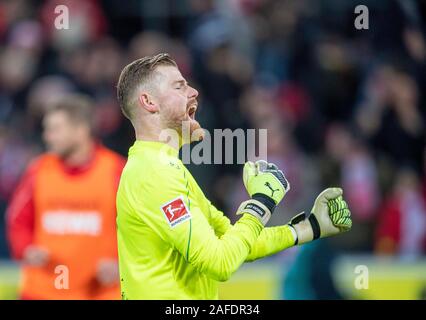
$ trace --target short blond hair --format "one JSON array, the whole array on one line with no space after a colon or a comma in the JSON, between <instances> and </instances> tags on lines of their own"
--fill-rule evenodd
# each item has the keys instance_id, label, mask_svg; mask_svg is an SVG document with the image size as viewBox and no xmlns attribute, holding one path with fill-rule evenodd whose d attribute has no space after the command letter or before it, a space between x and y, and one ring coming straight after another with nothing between
<instances>
[{"instance_id":1,"label":"short blond hair","mask_svg":"<svg viewBox=\"0 0 426 320\"><path fill-rule=\"evenodd\" d=\"M176 62L172 59L170 55L166 53L162 53L152 56L147 56L136 60L124 67L120 75L117 86L117 96L119 104L123 113L128 119L132 120L133 115L132 113L131 98L133 95L136 88L140 85L145 83L150 80L156 68L161 65L177 66Z\"/></svg>"}]
</instances>

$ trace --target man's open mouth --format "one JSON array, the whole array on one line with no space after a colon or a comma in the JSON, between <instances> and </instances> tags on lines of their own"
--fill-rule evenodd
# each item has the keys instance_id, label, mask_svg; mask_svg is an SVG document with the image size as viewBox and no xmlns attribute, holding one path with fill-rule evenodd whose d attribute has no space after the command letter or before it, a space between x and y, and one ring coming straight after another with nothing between
<instances>
[{"instance_id":1,"label":"man's open mouth","mask_svg":"<svg viewBox=\"0 0 426 320\"><path fill-rule=\"evenodd\" d=\"M198 105L195 104L191 105L188 109L188 114L190 118L190 119L195 120L195 115L197 108L197 106Z\"/></svg>"}]
</instances>

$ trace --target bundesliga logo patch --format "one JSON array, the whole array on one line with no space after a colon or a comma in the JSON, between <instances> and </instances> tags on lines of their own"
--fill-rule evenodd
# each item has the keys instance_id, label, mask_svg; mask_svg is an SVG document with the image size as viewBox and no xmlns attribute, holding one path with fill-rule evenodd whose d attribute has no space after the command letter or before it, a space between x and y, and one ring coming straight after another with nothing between
<instances>
[{"instance_id":1,"label":"bundesliga logo patch","mask_svg":"<svg viewBox=\"0 0 426 320\"><path fill-rule=\"evenodd\" d=\"M183 200L182 196L179 196L179 197L161 206L161 209L165 215L165 216L168 221L170 226L173 227L191 218L191 215Z\"/></svg>"}]
</instances>

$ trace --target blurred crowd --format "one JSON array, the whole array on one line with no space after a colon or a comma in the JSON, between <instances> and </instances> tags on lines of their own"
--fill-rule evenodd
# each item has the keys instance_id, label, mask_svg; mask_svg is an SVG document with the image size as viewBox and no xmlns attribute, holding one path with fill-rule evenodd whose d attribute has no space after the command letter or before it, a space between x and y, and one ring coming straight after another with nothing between
<instances>
[{"instance_id":1,"label":"blurred crowd","mask_svg":"<svg viewBox=\"0 0 426 320\"><path fill-rule=\"evenodd\" d=\"M231 128L268 128L268 160L282 168L292 186L279 215L274 215L274 223L281 224L300 211L310 210L315 197L325 186L342 185L354 219L353 230L339 239L335 245L349 250L416 258L426 254L426 96L426 0L362 1L369 8L369 30L357 30L354 26L356 0L182 0L147 1L49 0L45 1L5 0L0 4L0 256L8 256L4 235L4 212L11 194L30 160L44 150L41 135L41 120L46 106L68 92L84 92L96 100L96 135L107 146L124 155L135 138L131 126L121 114L116 98L116 83L122 67L136 58L168 51L177 62L183 74L200 93L199 121L207 130ZM236 207L246 197L241 177L242 167L238 165L188 165L209 198L233 220ZM69 9L69 29L55 29L56 5L66 5Z\"/></svg>"}]
</instances>

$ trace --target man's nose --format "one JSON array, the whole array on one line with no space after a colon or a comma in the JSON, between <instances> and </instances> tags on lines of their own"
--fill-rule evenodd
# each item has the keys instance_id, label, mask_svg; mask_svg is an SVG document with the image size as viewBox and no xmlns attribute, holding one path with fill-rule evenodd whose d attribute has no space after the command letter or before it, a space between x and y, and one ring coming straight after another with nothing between
<instances>
[{"instance_id":1,"label":"man's nose","mask_svg":"<svg viewBox=\"0 0 426 320\"><path fill-rule=\"evenodd\" d=\"M198 97L199 93L196 89L190 86L189 89L190 89L189 92L189 98L192 98L193 99Z\"/></svg>"}]
</instances>

